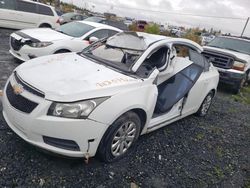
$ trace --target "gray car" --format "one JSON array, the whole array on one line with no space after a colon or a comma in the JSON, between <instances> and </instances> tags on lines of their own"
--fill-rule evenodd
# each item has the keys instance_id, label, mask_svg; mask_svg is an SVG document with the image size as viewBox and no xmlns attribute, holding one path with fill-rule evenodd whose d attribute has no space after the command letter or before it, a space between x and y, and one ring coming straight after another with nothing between
<instances>
[{"instance_id":1,"label":"gray car","mask_svg":"<svg viewBox=\"0 0 250 188\"><path fill-rule=\"evenodd\" d=\"M62 25L66 23L68 23L74 21L83 20L87 18L87 16L85 15L80 14L72 12L68 13L66 13L61 16L60 15L59 21L60 25Z\"/></svg>"}]
</instances>

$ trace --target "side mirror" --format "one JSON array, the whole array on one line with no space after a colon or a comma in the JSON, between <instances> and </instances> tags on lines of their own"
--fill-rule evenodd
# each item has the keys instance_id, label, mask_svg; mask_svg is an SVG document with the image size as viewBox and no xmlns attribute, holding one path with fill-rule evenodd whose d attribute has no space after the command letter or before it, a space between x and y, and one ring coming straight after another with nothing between
<instances>
[{"instance_id":1,"label":"side mirror","mask_svg":"<svg viewBox=\"0 0 250 188\"><path fill-rule=\"evenodd\" d=\"M89 43L91 44L99 40L97 37L92 36L92 37L89 38Z\"/></svg>"}]
</instances>

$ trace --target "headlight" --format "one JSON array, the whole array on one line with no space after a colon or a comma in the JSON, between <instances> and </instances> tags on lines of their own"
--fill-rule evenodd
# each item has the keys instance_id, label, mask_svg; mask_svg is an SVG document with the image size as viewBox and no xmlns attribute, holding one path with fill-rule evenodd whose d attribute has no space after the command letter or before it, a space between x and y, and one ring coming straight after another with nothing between
<instances>
[{"instance_id":1,"label":"headlight","mask_svg":"<svg viewBox=\"0 0 250 188\"><path fill-rule=\"evenodd\" d=\"M52 42L33 42L35 43L31 43L30 46L35 48L39 48L46 47L53 44Z\"/></svg>"},{"instance_id":2,"label":"headlight","mask_svg":"<svg viewBox=\"0 0 250 188\"><path fill-rule=\"evenodd\" d=\"M241 71L244 71L245 65L245 63L237 61L235 61L233 65L233 69Z\"/></svg>"},{"instance_id":3,"label":"headlight","mask_svg":"<svg viewBox=\"0 0 250 188\"><path fill-rule=\"evenodd\" d=\"M100 104L109 98L110 97L102 97L104 98L100 98L83 101L74 103L52 103L48 112L48 115L59 117L69 118L82 119L86 119L95 108Z\"/></svg>"}]
</instances>

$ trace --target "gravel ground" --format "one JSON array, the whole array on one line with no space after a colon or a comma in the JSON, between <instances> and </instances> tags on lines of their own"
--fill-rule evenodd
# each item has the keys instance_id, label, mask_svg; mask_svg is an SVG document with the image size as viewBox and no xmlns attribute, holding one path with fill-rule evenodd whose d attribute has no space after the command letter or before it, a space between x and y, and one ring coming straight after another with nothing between
<instances>
[{"instance_id":1,"label":"gravel ground","mask_svg":"<svg viewBox=\"0 0 250 188\"><path fill-rule=\"evenodd\" d=\"M85 164L83 159L74 160L55 157L42 153L19 138L9 129L3 119L2 114L0 114L0 187L96 187L100 188L119 187L130 187L134 185L142 187L250 187L250 106L235 102L227 91L220 89L208 116L201 118L191 116L152 133L141 137L134 149L127 157L113 164L104 164L92 158L89 164ZM0 29L0 38L1 42L0 51L0 88L2 88L11 72L18 65L8 53L8 35L14 31ZM2 107L0 102L0 112Z\"/></svg>"}]
</instances>

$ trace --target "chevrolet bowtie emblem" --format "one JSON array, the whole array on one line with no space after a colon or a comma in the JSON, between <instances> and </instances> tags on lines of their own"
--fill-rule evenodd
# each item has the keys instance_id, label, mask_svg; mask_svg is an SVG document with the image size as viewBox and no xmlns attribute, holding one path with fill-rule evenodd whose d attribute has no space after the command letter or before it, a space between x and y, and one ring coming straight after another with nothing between
<instances>
[{"instance_id":1,"label":"chevrolet bowtie emblem","mask_svg":"<svg viewBox=\"0 0 250 188\"><path fill-rule=\"evenodd\" d=\"M20 95L23 91L23 87L21 85L17 84L15 85L13 85L13 91L16 95Z\"/></svg>"}]
</instances>

